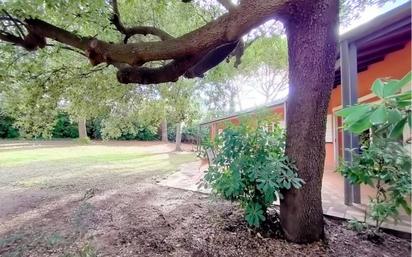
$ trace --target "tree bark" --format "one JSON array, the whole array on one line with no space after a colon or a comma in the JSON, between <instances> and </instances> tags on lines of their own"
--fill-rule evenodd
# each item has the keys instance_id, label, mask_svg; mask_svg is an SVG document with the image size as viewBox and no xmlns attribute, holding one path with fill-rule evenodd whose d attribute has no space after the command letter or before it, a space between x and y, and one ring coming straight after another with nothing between
<instances>
[{"instance_id":1,"label":"tree bark","mask_svg":"<svg viewBox=\"0 0 412 257\"><path fill-rule=\"evenodd\" d=\"M325 154L325 137L327 109L333 84L334 68L336 57L338 10L338 0L317 0L307 1L303 0L290 6L291 13L286 25L288 40L290 83L286 117L287 131L286 154L297 166L299 176L306 182L300 190L283 191L284 198L281 202L280 209L281 223L287 239L299 243L306 243L320 240L324 235L324 226L321 196L321 191Z\"/></svg>"},{"instance_id":2,"label":"tree bark","mask_svg":"<svg viewBox=\"0 0 412 257\"><path fill-rule=\"evenodd\" d=\"M162 142L168 143L168 141L167 120L168 119L164 118L161 123L162 138Z\"/></svg>"},{"instance_id":3,"label":"tree bark","mask_svg":"<svg viewBox=\"0 0 412 257\"><path fill-rule=\"evenodd\" d=\"M174 150L178 151L182 151L181 146L181 135L182 137L181 129L182 123L180 122L179 121L176 125L176 149Z\"/></svg>"},{"instance_id":4,"label":"tree bark","mask_svg":"<svg viewBox=\"0 0 412 257\"><path fill-rule=\"evenodd\" d=\"M78 125L79 139L86 138L87 138L86 120L86 119L82 117L78 119Z\"/></svg>"}]
</instances>

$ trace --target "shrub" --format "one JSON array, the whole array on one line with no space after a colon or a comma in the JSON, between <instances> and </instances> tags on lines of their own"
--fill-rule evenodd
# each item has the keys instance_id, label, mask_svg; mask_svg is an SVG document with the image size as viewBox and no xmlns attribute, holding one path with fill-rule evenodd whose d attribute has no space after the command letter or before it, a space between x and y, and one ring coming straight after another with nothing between
<instances>
[{"instance_id":1,"label":"shrub","mask_svg":"<svg viewBox=\"0 0 412 257\"><path fill-rule=\"evenodd\" d=\"M348 179L352 184L365 184L375 188L376 195L370 199L367 216L375 221L375 231L377 233L382 223L390 217L397 218L399 214L399 208L403 207L408 214L411 211L406 199L411 193L411 162L409 154L401 144L387 139L374 139L374 142L368 147L362 147L362 153L353 153L353 162L351 165L346 163L339 168L339 172Z\"/></svg>"},{"instance_id":2,"label":"shrub","mask_svg":"<svg viewBox=\"0 0 412 257\"><path fill-rule=\"evenodd\" d=\"M181 142L186 143L196 143L197 138L199 131L198 132L198 127L195 125L190 125L188 126L182 126L182 135ZM176 124L168 124L168 140L172 142L175 142L176 138Z\"/></svg>"},{"instance_id":3,"label":"shrub","mask_svg":"<svg viewBox=\"0 0 412 257\"><path fill-rule=\"evenodd\" d=\"M79 134L78 133L78 126L76 122L72 122L69 116L66 112L61 112L57 115L56 119L55 124L53 128L52 135L53 138L78 138Z\"/></svg>"},{"instance_id":4,"label":"shrub","mask_svg":"<svg viewBox=\"0 0 412 257\"><path fill-rule=\"evenodd\" d=\"M108 140L110 139L115 140L142 140L147 141L160 139L159 138L157 131L158 128L157 125L140 123L137 121L131 120L120 116L118 117L110 117L101 121L101 135L103 139Z\"/></svg>"},{"instance_id":5,"label":"shrub","mask_svg":"<svg viewBox=\"0 0 412 257\"><path fill-rule=\"evenodd\" d=\"M103 118L98 117L87 121L86 125L87 131L88 136L92 139L102 139L101 131L102 127L101 125L102 119Z\"/></svg>"},{"instance_id":6,"label":"shrub","mask_svg":"<svg viewBox=\"0 0 412 257\"><path fill-rule=\"evenodd\" d=\"M399 209L403 207L407 213L411 214L411 208L406 199L411 196L411 159L402 142L402 135L407 122L411 128L412 119L411 114L411 91L401 94L396 93L403 87L410 84L412 78L410 73L401 80L376 80L371 89L380 99L380 103L365 103L343 109L336 114L344 116L344 128L352 133L360 134L367 130L370 134L370 139L363 142L359 151L352 148L353 163L343 163L337 170L353 184L365 184L375 188L376 194L370 200L366 215L375 222L375 229L372 233L377 233L382 223L390 217L397 219L399 214Z\"/></svg>"},{"instance_id":7,"label":"shrub","mask_svg":"<svg viewBox=\"0 0 412 257\"><path fill-rule=\"evenodd\" d=\"M206 182L211 185L214 192L223 198L240 202L241 206L245 211L245 217L248 224L254 227L259 227L263 221L267 220L267 210L279 197L282 198L280 190L293 188L300 188L303 182L297 175L295 165L294 167L285 155L285 135L283 129L276 123L272 132L268 132L263 126L264 122L260 122L255 126L244 123L238 126L231 126L225 129L216 139L216 148L217 154L213 165L210 166L205 176Z\"/></svg>"},{"instance_id":8,"label":"shrub","mask_svg":"<svg viewBox=\"0 0 412 257\"><path fill-rule=\"evenodd\" d=\"M81 137L83 138L78 138L74 140L79 144L86 145L91 143L91 141L89 137Z\"/></svg>"},{"instance_id":9,"label":"shrub","mask_svg":"<svg viewBox=\"0 0 412 257\"><path fill-rule=\"evenodd\" d=\"M7 138L5 139L18 138L20 135L18 130L15 126L14 128L14 121L15 121L12 117L5 115L7 114L2 114L1 109L0 111L0 138Z\"/></svg>"},{"instance_id":10,"label":"shrub","mask_svg":"<svg viewBox=\"0 0 412 257\"><path fill-rule=\"evenodd\" d=\"M130 133L122 133L122 135L117 139L122 140L131 140L150 141L157 140L160 138L159 137L156 131L155 131L151 128L147 127L139 126L135 128L135 132L134 134Z\"/></svg>"}]
</instances>

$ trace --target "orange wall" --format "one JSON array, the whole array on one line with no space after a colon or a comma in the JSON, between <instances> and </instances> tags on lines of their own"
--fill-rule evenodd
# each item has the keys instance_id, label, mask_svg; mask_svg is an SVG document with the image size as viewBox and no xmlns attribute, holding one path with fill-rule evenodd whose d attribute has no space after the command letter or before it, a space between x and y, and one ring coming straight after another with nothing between
<instances>
[{"instance_id":1,"label":"orange wall","mask_svg":"<svg viewBox=\"0 0 412 257\"><path fill-rule=\"evenodd\" d=\"M373 83L377 78L381 78L388 77L395 79L400 79L410 71L411 71L411 41L402 49L394 52L387 55L383 61L370 65L367 70L362 72L358 74L358 96L361 97L367 95L371 93L370 89ZM341 87L340 85L332 91L331 99L329 104L328 113L332 113L333 108L341 105Z\"/></svg>"},{"instance_id":2,"label":"orange wall","mask_svg":"<svg viewBox=\"0 0 412 257\"><path fill-rule=\"evenodd\" d=\"M334 147L333 143L326 143L325 146L326 155L325 156L325 170L328 171L334 171L336 168L334 157Z\"/></svg>"},{"instance_id":3,"label":"orange wall","mask_svg":"<svg viewBox=\"0 0 412 257\"><path fill-rule=\"evenodd\" d=\"M379 78L389 77L395 79L400 79L410 71L411 71L411 41L402 49L394 52L387 55L383 61L370 65L367 70L358 74L358 96L361 97L365 96L371 93L370 89L374 81ZM334 152L334 147L332 143L326 143L326 148L325 169L329 170L333 170L336 168ZM341 105L341 87L339 84L332 92L331 98L328 109L328 114L332 114L332 109ZM213 139L219 128L225 128L224 121L213 124L212 123L211 136ZM274 113L278 113L283 120L284 112L283 105L273 108ZM237 125L240 121L236 118L233 118L229 121ZM373 98L366 101L369 102L374 100L377 98ZM335 124L332 125L333 129L335 129ZM339 131L338 137L342 136Z\"/></svg>"}]
</instances>

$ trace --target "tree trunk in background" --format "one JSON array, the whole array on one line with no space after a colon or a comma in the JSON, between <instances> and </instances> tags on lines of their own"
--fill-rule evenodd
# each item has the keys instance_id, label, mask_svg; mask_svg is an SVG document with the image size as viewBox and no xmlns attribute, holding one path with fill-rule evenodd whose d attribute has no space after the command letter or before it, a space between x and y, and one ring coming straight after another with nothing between
<instances>
[{"instance_id":1,"label":"tree trunk in background","mask_svg":"<svg viewBox=\"0 0 412 257\"><path fill-rule=\"evenodd\" d=\"M182 151L181 146L181 142L182 130L181 132L182 123L180 122L176 124L176 149L174 150L178 151Z\"/></svg>"},{"instance_id":2,"label":"tree trunk in background","mask_svg":"<svg viewBox=\"0 0 412 257\"><path fill-rule=\"evenodd\" d=\"M87 137L86 120L85 118L79 118L78 121L78 127L79 137L80 139L85 138Z\"/></svg>"},{"instance_id":3,"label":"tree trunk in background","mask_svg":"<svg viewBox=\"0 0 412 257\"><path fill-rule=\"evenodd\" d=\"M168 141L168 135L167 126L167 122L166 118L164 118L161 123L162 142L163 142L167 143Z\"/></svg>"},{"instance_id":4,"label":"tree trunk in background","mask_svg":"<svg viewBox=\"0 0 412 257\"><path fill-rule=\"evenodd\" d=\"M230 86L230 90L229 91L230 95L229 108L229 113L231 114L235 112L236 111L236 107L235 100L237 94L236 93L236 89L234 87Z\"/></svg>"},{"instance_id":5,"label":"tree trunk in background","mask_svg":"<svg viewBox=\"0 0 412 257\"><path fill-rule=\"evenodd\" d=\"M338 7L338 0L315 0L309 1L304 0L290 6L291 13L285 25L287 30L288 40L289 66L290 78L286 120L287 124L287 133L286 154L297 165L299 176L306 182L300 190L283 191L284 198L281 202L280 209L281 223L287 239L299 243L306 243L320 240L324 235L324 226L321 196L321 191L325 154L325 137L327 109L332 89L334 74L334 66L336 58Z\"/></svg>"}]
</instances>

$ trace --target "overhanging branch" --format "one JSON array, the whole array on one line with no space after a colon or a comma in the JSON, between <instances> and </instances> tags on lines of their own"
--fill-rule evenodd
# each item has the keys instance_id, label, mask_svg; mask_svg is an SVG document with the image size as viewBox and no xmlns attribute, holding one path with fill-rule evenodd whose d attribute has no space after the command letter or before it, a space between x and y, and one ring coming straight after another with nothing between
<instances>
[{"instance_id":1,"label":"overhanging branch","mask_svg":"<svg viewBox=\"0 0 412 257\"><path fill-rule=\"evenodd\" d=\"M262 0L242 0L239 6L234 7L227 13L199 28L178 38L173 38L169 35L162 35L162 31L156 28L148 27L134 27L132 32L128 32L118 18L118 29L127 36L128 33L151 34L159 36L163 41L128 43L110 43L91 37L83 37L38 19L25 19L23 23L28 33L24 38L0 30L0 40L16 44L28 50L33 50L44 47L46 43L46 38L52 39L65 45L84 51L93 65L97 65L101 63L114 64L120 68L118 75L119 81L126 83L158 83L170 81L174 81L184 74L188 77L200 76L209 69L214 67L228 56L242 36L255 27L271 19L286 7L289 0L277 0L272 1ZM163 61L165 60L173 60L164 66L157 68L140 67L145 63L153 61ZM114 5L114 14L118 13L117 5Z\"/></svg>"},{"instance_id":2,"label":"overhanging branch","mask_svg":"<svg viewBox=\"0 0 412 257\"><path fill-rule=\"evenodd\" d=\"M118 82L128 84L128 83L149 84L156 84L168 82L174 82L178 80L180 76L184 75L188 69L199 61L199 56L192 56L172 61L167 64L160 67L154 68L143 67L123 66L117 73Z\"/></svg>"},{"instance_id":3,"label":"overhanging branch","mask_svg":"<svg viewBox=\"0 0 412 257\"><path fill-rule=\"evenodd\" d=\"M118 11L118 5L117 0L112 0L111 3L112 3L113 13L111 20L111 21L118 31L125 35L124 41L125 45L128 41L128 39L134 35L140 34L141 35L145 35L145 36L149 34L154 35L158 37L162 40L166 40L174 38L169 34L161 29L149 26L145 26L125 27L121 21L119 9Z\"/></svg>"}]
</instances>

